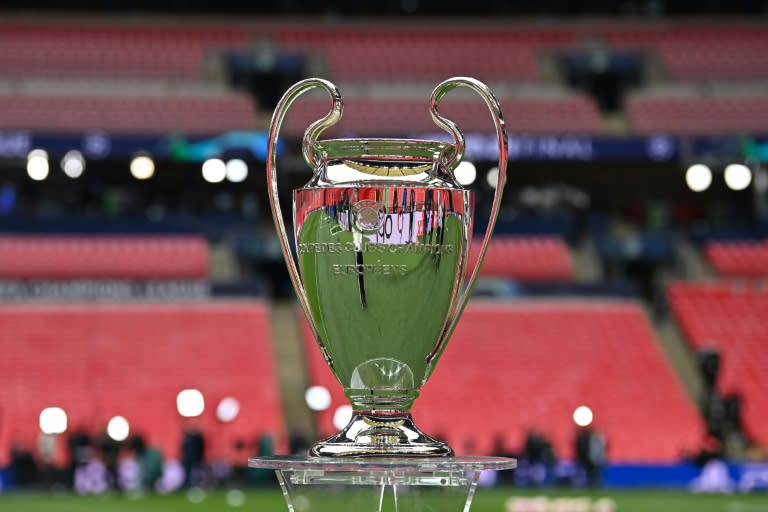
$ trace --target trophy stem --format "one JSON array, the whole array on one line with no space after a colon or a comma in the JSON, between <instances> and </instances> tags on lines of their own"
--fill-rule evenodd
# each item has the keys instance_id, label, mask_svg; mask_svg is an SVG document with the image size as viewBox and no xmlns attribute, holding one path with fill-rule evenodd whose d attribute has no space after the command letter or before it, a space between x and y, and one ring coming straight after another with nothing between
<instances>
[{"instance_id":1,"label":"trophy stem","mask_svg":"<svg viewBox=\"0 0 768 512\"><path fill-rule=\"evenodd\" d=\"M347 426L339 433L315 444L310 450L310 456L335 457L350 457L361 456L376 457L396 455L404 455L421 457L444 456L453 456L453 450L444 443L425 434L416 427L409 412L356 411Z\"/></svg>"},{"instance_id":2,"label":"trophy stem","mask_svg":"<svg viewBox=\"0 0 768 512\"><path fill-rule=\"evenodd\" d=\"M419 395L419 389L412 387L407 388L396 388L387 390L383 389L359 388L345 388L344 392L351 404L354 411L363 413L367 412L379 416L401 415L409 413L414 402ZM390 359L390 363L397 363L398 369L402 370L405 366ZM412 374L410 369L406 369L408 379L412 380Z\"/></svg>"}]
</instances>

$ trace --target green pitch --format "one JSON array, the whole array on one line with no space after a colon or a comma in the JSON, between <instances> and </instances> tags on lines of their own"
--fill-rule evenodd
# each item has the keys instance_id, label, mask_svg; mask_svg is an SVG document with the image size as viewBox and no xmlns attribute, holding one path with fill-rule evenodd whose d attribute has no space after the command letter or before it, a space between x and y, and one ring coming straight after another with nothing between
<instances>
[{"instance_id":1,"label":"green pitch","mask_svg":"<svg viewBox=\"0 0 768 512\"><path fill-rule=\"evenodd\" d=\"M208 493L203 496L193 496L194 502L186 495L181 493L168 496L149 496L133 499L120 496L102 497L82 497L70 495L54 496L19 494L0 495L0 509L4 512L175 512L179 511L202 512L250 511L255 512L287 512L282 497L277 490L264 491L246 491L244 495L236 495L238 507L229 503L225 492ZM551 498L579 496L589 496L593 498L608 497L616 502L618 512L768 512L768 494L758 494L725 496L695 495L679 492L649 491L599 491L595 492L555 491L524 492L517 489L480 489L472 508L472 512L504 512L504 502L511 496L524 496L543 495Z\"/></svg>"}]
</instances>

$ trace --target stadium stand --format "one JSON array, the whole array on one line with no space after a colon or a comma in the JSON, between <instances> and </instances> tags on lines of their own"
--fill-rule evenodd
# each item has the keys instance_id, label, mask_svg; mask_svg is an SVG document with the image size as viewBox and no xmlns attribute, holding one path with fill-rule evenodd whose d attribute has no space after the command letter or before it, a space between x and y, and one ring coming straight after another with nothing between
<instances>
[{"instance_id":1,"label":"stadium stand","mask_svg":"<svg viewBox=\"0 0 768 512\"><path fill-rule=\"evenodd\" d=\"M487 80L501 79L523 81L536 81L540 80L538 60L540 54L555 47L569 38L569 33L560 31L514 30L498 27L491 29L452 25L441 28L374 26L352 28L320 27L314 29L280 30L276 40L284 47L319 54L325 59L330 75L343 80L365 80L388 79L393 76L406 77L415 80L440 80L456 74L483 77Z\"/></svg>"},{"instance_id":2,"label":"stadium stand","mask_svg":"<svg viewBox=\"0 0 768 512\"><path fill-rule=\"evenodd\" d=\"M15 236L0 235L0 278L11 279L204 279L208 272L208 245L205 238L190 236Z\"/></svg>"},{"instance_id":3,"label":"stadium stand","mask_svg":"<svg viewBox=\"0 0 768 512\"><path fill-rule=\"evenodd\" d=\"M560 237L515 237L499 235L491 239L481 272L481 276L513 278L523 280L571 280L573 276L573 271L567 245ZM471 246L468 263L468 270L474 269L479 253L482 240L476 239Z\"/></svg>"},{"instance_id":4,"label":"stadium stand","mask_svg":"<svg viewBox=\"0 0 768 512\"><path fill-rule=\"evenodd\" d=\"M720 351L722 360L718 387L721 392L739 392L743 400L743 419L746 432L763 444L768 443L768 380L764 377L767 363L765 347L768 342L768 293L764 290L737 284L718 282L708 283L676 282L667 287L672 309L688 341L694 349L714 348Z\"/></svg>"},{"instance_id":5,"label":"stadium stand","mask_svg":"<svg viewBox=\"0 0 768 512\"><path fill-rule=\"evenodd\" d=\"M764 48L768 41L764 28L760 24L738 23L731 24L701 23L681 23L673 26L662 24L628 24L619 28L612 26L596 27L595 34L613 47L624 49L640 49L658 57L670 81L691 81L730 80L742 81L763 80L768 78L768 61L764 52L753 51L757 48Z\"/></svg>"},{"instance_id":6,"label":"stadium stand","mask_svg":"<svg viewBox=\"0 0 768 512\"><path fill-rule=\"evenodd\" d=\"M256 120L255 104L249 96L233 93L222 95L198 96L106 96L35 94L0 94L0 129L42 129L48 132L62 132L105 131L115 133L173 133L208 134L231 130L251 130L255 128Z\"/></svg>"},{"instance_id":7,"label":"stadium stand","mask_svg":"<svg viewBox=\"0 0 768 512\"><path fill-rule=\"evenodd\" d=\"M102 432L111 416L120 415L128 419L133 434L144 433L149 443L160 447L167 457L178 458L183 422L176 410L176 394L184 388L199 388L206 400L206 411L196 420L204 432L217 432L207 436L209 460L237 458L233 444L237 439L249 444L262 434L271 434L280 444L284 442L284 428L271 345L268 307L260 301L202 303L48 304L4 305L0 310L0 372L3 377L0 389L0 411L14 411L3 415L4 427L0 432L0 455L5 457L12 442L32 448L37 442L38 416L44 407L61 406L68 414L70 431L85 427L95 434ZM229 395L240 402L240 413L232 423L221 425L215 414L217 403ZM59 463L63 461L65 442L62 438L58 444Z\"/></svg>"},{"instance_id":8,"label":"stadium stand","mask_svg":"<svg viewBox=\"0 0 768 512\"><path fill-rule=\"evenodd\" d=\"M318 52L327 59L329 70L333 76L349 80L389 79L392 75L433 80L459 73L480 76L487 80L502 79L509 81L541 81L541 57L563 49L572 49L589 40L599 40L613 48L641 50L659 58L670 80L755 80L768 78L768 62L765 54L753 49L764 47L768 42L764 29L759 24L737 23L730 25L703 23L681 23L674 26L659 24L627 23L618 28L615 23L587 23L577 26L557 23L535 26L486 26L481 29L471 25L446 23L441 26L400 27L383 30L375 25L350 29L317 27L310 31L305 28L279 28L277 39L283 46Z\"/></svg>"},{"instance_id":9,"label":"stadium stand","mask_svg":"<svg viewBox=\"0 0 768 512\"><path fill-rule=\"evenodd\" d=\"M704 253L708 261L719 275L726 277L751 278L760 278L768 276L768 245L765 241L755 242L734 242L711 241L704 247Z\"/></svg>"},{"instance_id":10,"label":"stadium stand","mask_svg":"<svg viewBox=\"0 0 768 512\"><path fill-rule=\"evenodd\" d=\"M570 416L579 405L587 405L595 412L595 426L607 435L610 461L653 462L675 462L703 439L703 425L696 411L664 357L641 307L634 302L570 302L558 301L515 303L474 301L468 307L441 361L414 408L414 418L425 431L442 437L459 452L490 453L494 434L504 436L507 446L520 446L527 429L534 428L551 438L558 457L571 457L575 427ZM341 387L327 368L305 324L304 330L311 383L327 386L333 397L332 409L318 413L319 431L324 434L333 433L332 419L335 408L346 402Z\"/></svg>"},{"instance_id":11,"label":"stadium stand","mask_svg":"<svg viewBox=\"0 0 768 512\"><path fill-rule=\"evenodd\" d=\"M101 20L79 21L75 24L48 20L39 22L6 19L0 26L0 77L24 79L35 77L144 80L149 79L184 80L199 80L205 78L205 57L218 49L246 44L249 32L224 26L194 26L169 22L154 24L134 24Z\"/></svg>"},{"instance_id":12,"label":"stadium stand","mask_svg":"<svg viewBox=\"0 0 768 512\"><path fill-rule=\"evenodd\" d=\"M294 22L212 23L178 24L162 21L146 25L93 20L75 25L26 19L0 22L0 76L12 86L0 86L0 108L5 112L0 129L48 129L54 131L104 130L119 133L135 131L200 133L255 128L254 106L234 93L225 93L224 55L235 51L256 58L260 43L274 51L305 55L314 74L328 77L343 84L372 84L395 77L408 85L404 90L459 74L505 83L551 85L557 75L548 59L562 52L572 51L592 40L601 41L608 49L637 51L660 61L669 81L763 81L768 77L766 52L752 51L768 44L764 30L747 23L728 25L686 23L675 25L631 23L618 29L615 24L588 23L580 26L554 23L535 27L498 25L477 26L447 22L441 25L407 24L395 28L371 22L341 25ZM626 113L632 130L637 133L704 134L767 130L768 104L765 94L746 97L724 93L711 96L672 97L634 94L628 99ZM542 98L513 95L501 98L511 133L600 135L607 132L593 99L579 94L563 92L553 97ZM400 93L383 100L364 92L359 98L346 96L348 107L343 123L328 133L359 132L375 136L402 135L403 126L410 132L435 131L422 98L416 103ZM213 95L88 94L94 87L84 87L81 95L53 94L43 86L34 94L20 93L31 79L68 80L157 81L161 83L218 83L222 90ZM453 98L445 111L467 131L489 131L486 117L467 113L478 103ZM326 100L302 100L295 106L298 113L287 118L286 133L301 135L308 119L317 117L328 109Z\"/></svg>"},{"instance_id":13,"label":"stadium stand","mask_svg":"<svg viewBox=\"0 0 768 512\"><path fill-rule=\"evenodd\" d=\"M629 96L626 107L627 116L634 132L643 134L662 133L677 135L720 135L730 133L768 132L768 96L717 96L661 97L637 94Z\"/></svg>"}]
</instances>

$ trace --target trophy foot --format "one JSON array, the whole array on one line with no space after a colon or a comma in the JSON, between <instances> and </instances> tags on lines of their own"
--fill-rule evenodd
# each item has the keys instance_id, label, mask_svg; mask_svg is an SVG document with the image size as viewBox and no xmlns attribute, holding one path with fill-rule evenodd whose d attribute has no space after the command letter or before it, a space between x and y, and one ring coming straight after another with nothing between
<instances>
[{"instance_id":1,"label":"trophy foot","mask_svg":"<svg viewBox=\"0 0 768 512\"><path fill-rule=\"evenodd\" d=\"M309 455L317 457L376 457L387 456L430 457L453 456L454 452L447 444L432 438L420 431L414 424L410 414L381 416L370 413L355 413L350 422L341 432L317 443L309 449Z\"/></svg>"}]
</instances>

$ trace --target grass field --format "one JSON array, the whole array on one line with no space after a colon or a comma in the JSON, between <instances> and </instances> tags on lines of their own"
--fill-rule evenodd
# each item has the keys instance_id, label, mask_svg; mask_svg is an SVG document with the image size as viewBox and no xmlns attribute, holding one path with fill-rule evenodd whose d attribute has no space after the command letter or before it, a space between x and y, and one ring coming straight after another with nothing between
<instances>
[{"instance_id":1,"label":"grass field","mask_svg":"<svg viewBox=\"0 0 768 512\"><path fill-rule=\"evenodd\" d=\"M263 491L248 491L239 497L245 499L237 506L230 505L224 492L209 493L204 496L192 496L193 500L183 493L164 496L148 496L132 499L121 496L81 497L72 495L51 496L26 494L10 494L0 495L0 511L5 512L169 512L173 511L212 512L243 510L258 512L287 512L282 497L277 490ZM575 496L610 497L617 503L617 512L768 512L768 495L758 494L725 496L719 495L695 495L679 492L651 491L601 491L586 493L544 490L536 493L521 491L517 489L480 489L472 508L472 512L503 512L505 501L511 496L525 496L544 495L551 498ZM375 512L366 510L347 511L340 507L335 512Z\"/></svg>"}]
</instances>

